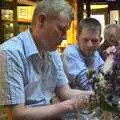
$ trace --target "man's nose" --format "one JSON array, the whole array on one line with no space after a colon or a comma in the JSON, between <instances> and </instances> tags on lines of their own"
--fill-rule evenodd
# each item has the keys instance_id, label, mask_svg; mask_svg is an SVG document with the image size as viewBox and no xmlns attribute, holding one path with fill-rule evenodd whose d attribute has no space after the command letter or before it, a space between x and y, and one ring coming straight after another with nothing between
<instances>
[{"instance_id":1,"label":"man's nose","mask_svg":"<svg viewBox=\"0 0 120 120\"><path fill-rule=\"evenodd\" d=\"M66 40L67 38L67 32L65 32L67 31L63 32L61 39L62 37L62 40Z\"/></svg>"},{"instance_id":2,"label":"man's nose","mask_svg":"<svg viewBox=\"0 0 120 120\"><path fill-rule=\"evenodd\" d=\"M91 40L88 41L88 46L89 48L93 47L93 44Z\"/></svg>"}]
</instances>

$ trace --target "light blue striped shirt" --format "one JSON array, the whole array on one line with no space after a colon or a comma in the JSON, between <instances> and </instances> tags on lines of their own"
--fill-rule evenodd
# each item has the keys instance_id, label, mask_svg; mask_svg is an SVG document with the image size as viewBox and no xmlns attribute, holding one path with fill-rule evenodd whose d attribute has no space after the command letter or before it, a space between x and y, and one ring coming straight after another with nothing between
<instances>
[{"instance_id":1,"label":"light blue striped shirt","mask_svg":"<svg viewBox=\"0 0 120 120\"><path fill-rule=\"evenodd\" d=\"M64 52L62 56L63 64L66 75L67 75L71 85L76 88L77 86L79 89L86 90L90 90L92 89L92 85L93 84L89 83L88 76L88 68L89 68L96 71L100 70L104 63L104 62L100 56L97 50L96 52L95 52L93 56L89 57L89 59L84 56L80 50L78 46L79 45L74 45L70 46L64 50Z\"/></svg>"},{"instance_id":2,"label":"light blue striped shirt","mask_svg":"<svg viewBox=\"0 0 120 120\"><path fill-rule=\"evenodd\" d=\"M25 105L34 106L49 104L56 87L63 86L69 83L63 69L63 65L62 64L61 59L57 51L51 52L46 52L42 53L38 52L37 48L35 44L29 29L24 32L21 33L15 37L7 41L0 46L0 105L4 105L19 104L24 103ZM44 58L40 55L43 54Z\"/></svg>"}]
</instances>

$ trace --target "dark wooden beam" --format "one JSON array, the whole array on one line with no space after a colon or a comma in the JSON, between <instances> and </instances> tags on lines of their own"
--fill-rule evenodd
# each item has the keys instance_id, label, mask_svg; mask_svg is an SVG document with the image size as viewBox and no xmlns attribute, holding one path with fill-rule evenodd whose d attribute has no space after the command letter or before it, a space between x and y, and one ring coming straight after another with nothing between
<instances>
[{"instance_id":1,"label":"dark wooden beam","mask_svg":"<svg viewBox=\"0 0 120 120\"><path fill-rule=\"evenodd\" d=\"M91 2L88 0L86 0L86 11L87 17L90 17L91 13L91 7L90 9Z\"/></svg>"},{"instance_id":2,"label":"dark wooden beam","mask_svg":"<svg viewBox=\"0 0 120 120\"><path fill-rule=\"evenodd\" d=\"M77 13L78 23L82 18L83 20L83 10L84 12L83 0L77 0Z\"/></svg>"}]
</instances>

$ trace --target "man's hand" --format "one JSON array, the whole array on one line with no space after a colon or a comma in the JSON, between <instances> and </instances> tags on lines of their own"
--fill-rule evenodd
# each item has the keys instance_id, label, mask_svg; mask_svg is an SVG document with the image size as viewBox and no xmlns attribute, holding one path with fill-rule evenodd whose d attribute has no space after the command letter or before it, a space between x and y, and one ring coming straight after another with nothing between
<instances>
[{"instance_id":1,"label":"man's hand","mask_svg":"<svg viewBox=\"0 0 120 120\"><path fill-rule=\"evenodd\" d=\"M113 54L117 51L116 50L115 46L110 46L112 47L109 47L105 50L103 52L106 59L108 56L115 55Z\"/></svg>"},{"instance_id":2,"label":"man's hand","mask_svg":"<svg viewBox=\"0 0 120 120\"><path fill-rule=\"evenodd\" d=\"M89 102L89 101L86 97L85 99L85 95L83 98L79 97L81 98L77 97L79 98L75 98L68 100L67 100L58 104L58 107L62 110L66 110L66 112L70 112L78 109L87 107Z\"/></svg>"},{"instance_id":3,"label":"man's hand","mask_svg":"<svg viewBox=\"0 0 120 120\"><path fill-rule=\"evenodd\" d=\"M77 103L78 106L76 107L80 108L84 108L88 107L91 95L92 96L94 96L94 92L92 91L81 91L81 95L76 97Z\"/></svg>"},{"instance_id":4,"label":"man's hand","mask_svg":"<svg viewBox=\"0 0 120 120\"><path fill-rule=\"evenodd\" d=\"M57 96L61 101L66 100L65 102L68 102L65 104L72 105L72 109L84 108L88 106L89 102L89 99L91 95L94 95L94 92L92 91L83 91L75 89L71 89L67 84L66 86L57 88L56 93Z\"/></svg>"}]
</instances>

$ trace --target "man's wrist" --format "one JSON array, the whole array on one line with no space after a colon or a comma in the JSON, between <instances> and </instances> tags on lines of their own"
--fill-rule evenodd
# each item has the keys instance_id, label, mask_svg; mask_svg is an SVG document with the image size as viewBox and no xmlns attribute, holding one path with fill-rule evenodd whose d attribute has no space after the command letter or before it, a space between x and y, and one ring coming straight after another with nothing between
<instances>
[{"instance_id":1,"label":"man's wrist","mask_svg":"<svg viewBox=\"0 0 120 120\"><path fill-rule=\"evenodd\" d=\"M58 109L58 111L62 113L63 112L64 113L69 112L74 110L74 102L71 100L66 100L66 101L59 103L56 104L56 106Z\"/></svg>"}]
</instances>

